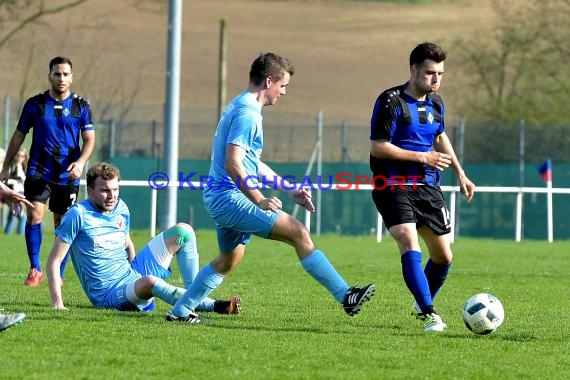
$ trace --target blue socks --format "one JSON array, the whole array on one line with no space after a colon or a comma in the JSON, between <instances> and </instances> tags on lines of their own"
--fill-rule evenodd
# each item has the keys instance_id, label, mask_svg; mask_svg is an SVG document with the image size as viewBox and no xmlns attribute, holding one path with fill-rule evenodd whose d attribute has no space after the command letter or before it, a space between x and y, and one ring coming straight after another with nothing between
<instances>
[{"instance_id":1,"label":"blue socks","mask_svg":"<svg viewBox=\"0 0 570 380\"><path fill-rule=\"evenodd\" d=\"M189 315L190 311L197 310L202 300L205 300L206 297L223 282L224 276L216 271L210 264L206 264L198 273L185 293L174 305L172 309L173 314L179 317L185 317ZM213 302L212 304L212 311L213 309Z\"/></svg>"},{"instance_id":2,"label":"blue socks","mask_svg":"<svg viewBox=\"0 0 570 380\"><path fill-rule=\"evenodd\" d=\"M423 310L427 307L433 306L433 301L447 277L451 264L437 264L430 258L427 262L423 272L421 266L422 260L422 256L421 252L415 251L408 251L401 257L403 274L406 285L408 286L420 308Z\"/></svg>"},{"instance_id":3,"label":"blue socks","mask_svg":"<svg viewBox=\"0 0 570 380\"><path fill-rule=\"evenodd\" d=\"M420 252L411 250L403 254L401 257L402 268L404 280L406 284L422 311L433 305L432 299L427 279L422 268L422 253Z\"/></svg>"},{"instance_id":4,"label":"blue socks","mask_svg":"<svg viewBox=\"0 0 570 380\"><path fill-rule=\"evenodd\" d=\"M424 271L426 277L428 282L432 301L434 300L439 290L445 281L447 277L451 264L438 264L434 262L430 258L427 262Z\"/></svg>"},{"instance_id":5,"label":"blue socks","mask_svg":"<svg viewBox=\"0 0 570 380\"><path fill-rule=\"evenodd\" d=\"M40 258L40 249L42 241L42 224L32 224L26 223L25 230L25 237L26 243L30 264L30 269L36 268L39 271L41 271Z\"/></svg>"},{"instance_id":6,"label":"blue socks","mask_svg":"<svg viewBox=\"0 0 570 380\"><path fill-rule=\"evenodd\" d=\"M40 252L43 236L42 223L36 224L32 224L26 223L25 228L25 237L26 245L30 262L30 269L35 268L39 271L41 271L40 256ZM61 264L60 269L60 275L63 280L65 269L70 255L69 251L64 258Z\"/></svg>"},{"instance_id":7,"label":"blue socks","mask_svg":"<svg viewBox=\"0 0 570 380\"><path fill-rule=\"evenodd\" d=\"M317 249L308 256L300 261L305 271L309 274L329 291L339 303L342 303L345 297L346 291L350 288L347 284L330 263L322 251Z\"/></svg>"}]
</instances>

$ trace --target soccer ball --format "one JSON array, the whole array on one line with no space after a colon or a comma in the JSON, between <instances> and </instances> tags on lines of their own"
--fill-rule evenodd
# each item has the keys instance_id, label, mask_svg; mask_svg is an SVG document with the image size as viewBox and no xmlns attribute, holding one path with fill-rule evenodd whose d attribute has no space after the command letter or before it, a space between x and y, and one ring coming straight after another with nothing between
<instances>
[{"instance_id":1,"label":"soccer ball","mask_svg":"<svg viewBox=\"0 0 570 380\"><path fill-rule=\"evenodd\" d=\"M494 295L482 293L471 296L464 304L462 313L464 322L467 328L474 333L481 335L490 334L500 327L504 320L504 310L500 301Z\"/></svg>"}]
</instances>

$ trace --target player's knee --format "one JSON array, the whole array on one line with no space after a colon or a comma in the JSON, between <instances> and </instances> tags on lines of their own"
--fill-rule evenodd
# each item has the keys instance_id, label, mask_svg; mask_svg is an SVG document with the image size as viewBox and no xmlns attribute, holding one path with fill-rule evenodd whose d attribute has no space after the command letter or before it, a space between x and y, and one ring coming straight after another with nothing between
<instances>
[{"instance_id":1,"label":"player's knee","mask_svg":"<svg viewBox=\"0 0 570 380\"><path fill-rule=\"evenodd\" d=\"M418 245L417 235L404 228L391 228L390 233L397 243L400 248L406 250L415 249Z\"/></svg>"},{"instance_id":2,"label":"player's knee","mask_svg":"<svg viewBox=\"0 0 570 380\"><path fill-rule=\"evenodd\" d=\"M314 244L309 231L302 223L297 223L291 237L294 246L298 249L305 250L314 248Z\"/></svg>"},{"instance_id":3,"label":"player's knee","mask_svg":"<svg viewBox=\"0 0 570 380\"><path fill-rule=\"evenodd\" d=\"M164 238L167 239L172 236L175 236L177 245L181 246L186 243L190 242L194 242L196 239L195 233L191 225L186 223L178 223L164 232Z\"/></svg>"},{"instance_id":4,"label":"player's knee","mask_svg":"<svg viewBox=\"0 0 570 380\"><path fill-rule=\"evenodd\" d=\"M443 252L438 254L431 257L433 261L437 264L444 265L450 265L452 262L453 256L451 252Z\"/></svg>"},{"instance_id":5,"label":"player's knee","mask_svg":"<svg viewBox=\"0 0 570 380\"><path fill-rule=\"evenodd\" d=\"M152 275L146 275L142 277L138 280L140 281L142 286L148 287L152 288L156 282L157 279L158 278Z\"/></svg>"},{"instance_id":6,"label":"player's knee","mask_svg":"<svg viewBox=\"0 0 570 380\"><path fill-rule=\"evenodd\" d=\"M134 285L134 293L138 298L147 299L152 296L152 290L158 278L154 276L150 275L145 275L137 280Z\"/></svg>"},{"instance_id":7,"label":"player's knee","mask_svg":"<svg viewBox=\"0 0 570 380\"><path fill-rule=\"evenodd\" d=\"M416 240L407 235L403 234L394 237L398 245L398 246L407 251L407 250L411 250L416 249L417 245L418 245Z\"/></svg>"},{"instance_id":8,"label":"player's knee","mask_svg":"<svg viewBox=\"0 0 570 380\"><path fill-rule=\"evenodd\" d=\"M220 273L224 275L228 274L240 263L243 256L243 251L238 253L220 253L211 263L215 270Z\"/></svg>"},{"instance_id":9,"label":"player's knee","mask_svg":"<svg viewBox=\"0 0 570 380\"><path fill-rule=\"evenodd\" d=\"M312 241L310 233L307 228L303 225L301 225L298 229L297 234L296 234L302 242L308 242Z\"/></svg>"}]
</instances>

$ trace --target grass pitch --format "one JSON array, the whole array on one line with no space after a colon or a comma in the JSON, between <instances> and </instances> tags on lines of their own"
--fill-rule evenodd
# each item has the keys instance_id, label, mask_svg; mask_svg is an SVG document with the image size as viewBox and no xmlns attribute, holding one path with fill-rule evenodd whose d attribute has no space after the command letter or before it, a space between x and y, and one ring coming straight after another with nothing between
<instances>
[{"instance_id":1,"label":"grass pitch","mask_svg":"<svg viewBox=\"0 0 570 380\"><path fill-rule=\"evenodd\" d=\"M567 313L570 308L568 266L570 258L570 242L514 242L458 238L454 244L455 260L449 279L437 298L436 307L450 327L444 333L424 335L421 323L408 315L411 297L403 282L396 246L389 238L379 244L371 237L348 237L325 236L314 239L350 284L376 282L377 294L355 318L348 317L330 295L303 271L291 248L283 244L254 238L242 263L211 296L220 299L239 293L243 301L243 312L237 316L223 316L211 313L201 313L211 323L197 326L166 323L163 317L169 306L158 300L155 313L129 313L93 309L84 295L71 265L65 276L64 300L70 311L60 312L51 309L47 281L35 288L23 287L23 281L28 264L22 236L0 236L0 307L7 312L24 311L28 317L22 324L0 333L0 379L114 379L219 378L313 379L319 378L413 379L420 378L454 379L514 378L539 379L567 377L570 372ZM499 331L487 336L476 336L464 327L461 317L461 305L470 295L487 291L498 297L504 305L507 318ZM198 231L201 262L205 263L216 255L215 232ZM147 233L132 233L137 249L148 241ZM45 264L51 244L44 244L41 263ZM176 269L170 282L182 284ZM44 242L51 242L51 232L45 231Z\"/></svg>"}]
</instances>

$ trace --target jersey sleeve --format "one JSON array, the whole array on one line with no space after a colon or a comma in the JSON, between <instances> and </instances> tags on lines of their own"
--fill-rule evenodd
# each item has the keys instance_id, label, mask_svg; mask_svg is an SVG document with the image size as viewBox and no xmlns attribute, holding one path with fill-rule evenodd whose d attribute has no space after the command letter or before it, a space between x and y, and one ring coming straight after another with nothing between
<instances>
[{"instance_id":1,"label":"jersey sleeve","mask_svg":"<svg viewBox=\"0 0 570 380\"><path fill-rule=\"evenodd\" d=\"M436 113L435 117L439 122L439 127L436 132L436 136L442 134L445 130L445 126L444 122L445 118L445 108L442 97L435 93L430 95L430 97L433 103L433 108L435 113Z\"/></svg>"},{"instance_id":2,"label":"jersey sleeve","mask_svg":"<svg viewBox=\"0 0 570 380\"><path fill-rule=\"evenodd\" d=\"M29 98L26 102L23 108L18 124L16 129L26 135L34 125L35 115L37 106L33 98Z\"/></svg>"},{"instance_id":3,"label":"jersey sleeve","mask_svg":"<svg viewBox=\"0 0 570 380\"><path fill-rule=\"evenodd\" d=\"M444 118L445 112L445 108L442 102L441 107L441 118L440 127L437 132L437 136L438 135L442 134L445 130L445 116Z\"/></svg>"},{"instance_id":4,"label":"jersey sleeve","mask_svg":"<svg viewBox=\"0 0 570 380\"><path fill-rule=\"evenodd\" d=\"M227 144L233 144L239 146L247 152L251 150L258 126L258 115L254 114L255 113L244 111L246 112L240 112L235 115L231 122L230 129L226 143Z\"/></svg>"},{"instance_id":5,"label":"jersey sleeve","mask_svg":"<svg viewBox=\"0 0 570 380\"><path fill-rule=\"evenodd\" d=\"M81 215L80 208L77 204L74 204L62 217L60 225L56 228L55 232L56 236L65 242L71 245L80 231L82 227L82 221L83 219Z\"/></svg>"},{"instance_id":6,"label":"jersey sleeve","mask_svg":"<svg viewBox=\"0 0 570 380\"><path fill-rule=\"evenodd\" d=\"M371 120L371 131L370 140L390 141L396 124L396 121L399 116L398 102L395 98L395 92L385 91L376 99Z\"/></svg>"},{"instance_id":7,"label":"jersey sleeve","mask_svg":"<svg viewBox=\"0 0 570 380\"><path fill-rule=\"evenodd\" d=\"M90 131L94 130L94 125L92 119L92 114L91 110L90 105L87 101L83 99L80 117L80 125L81 131Z\"/></svg>"}]
</instances>

